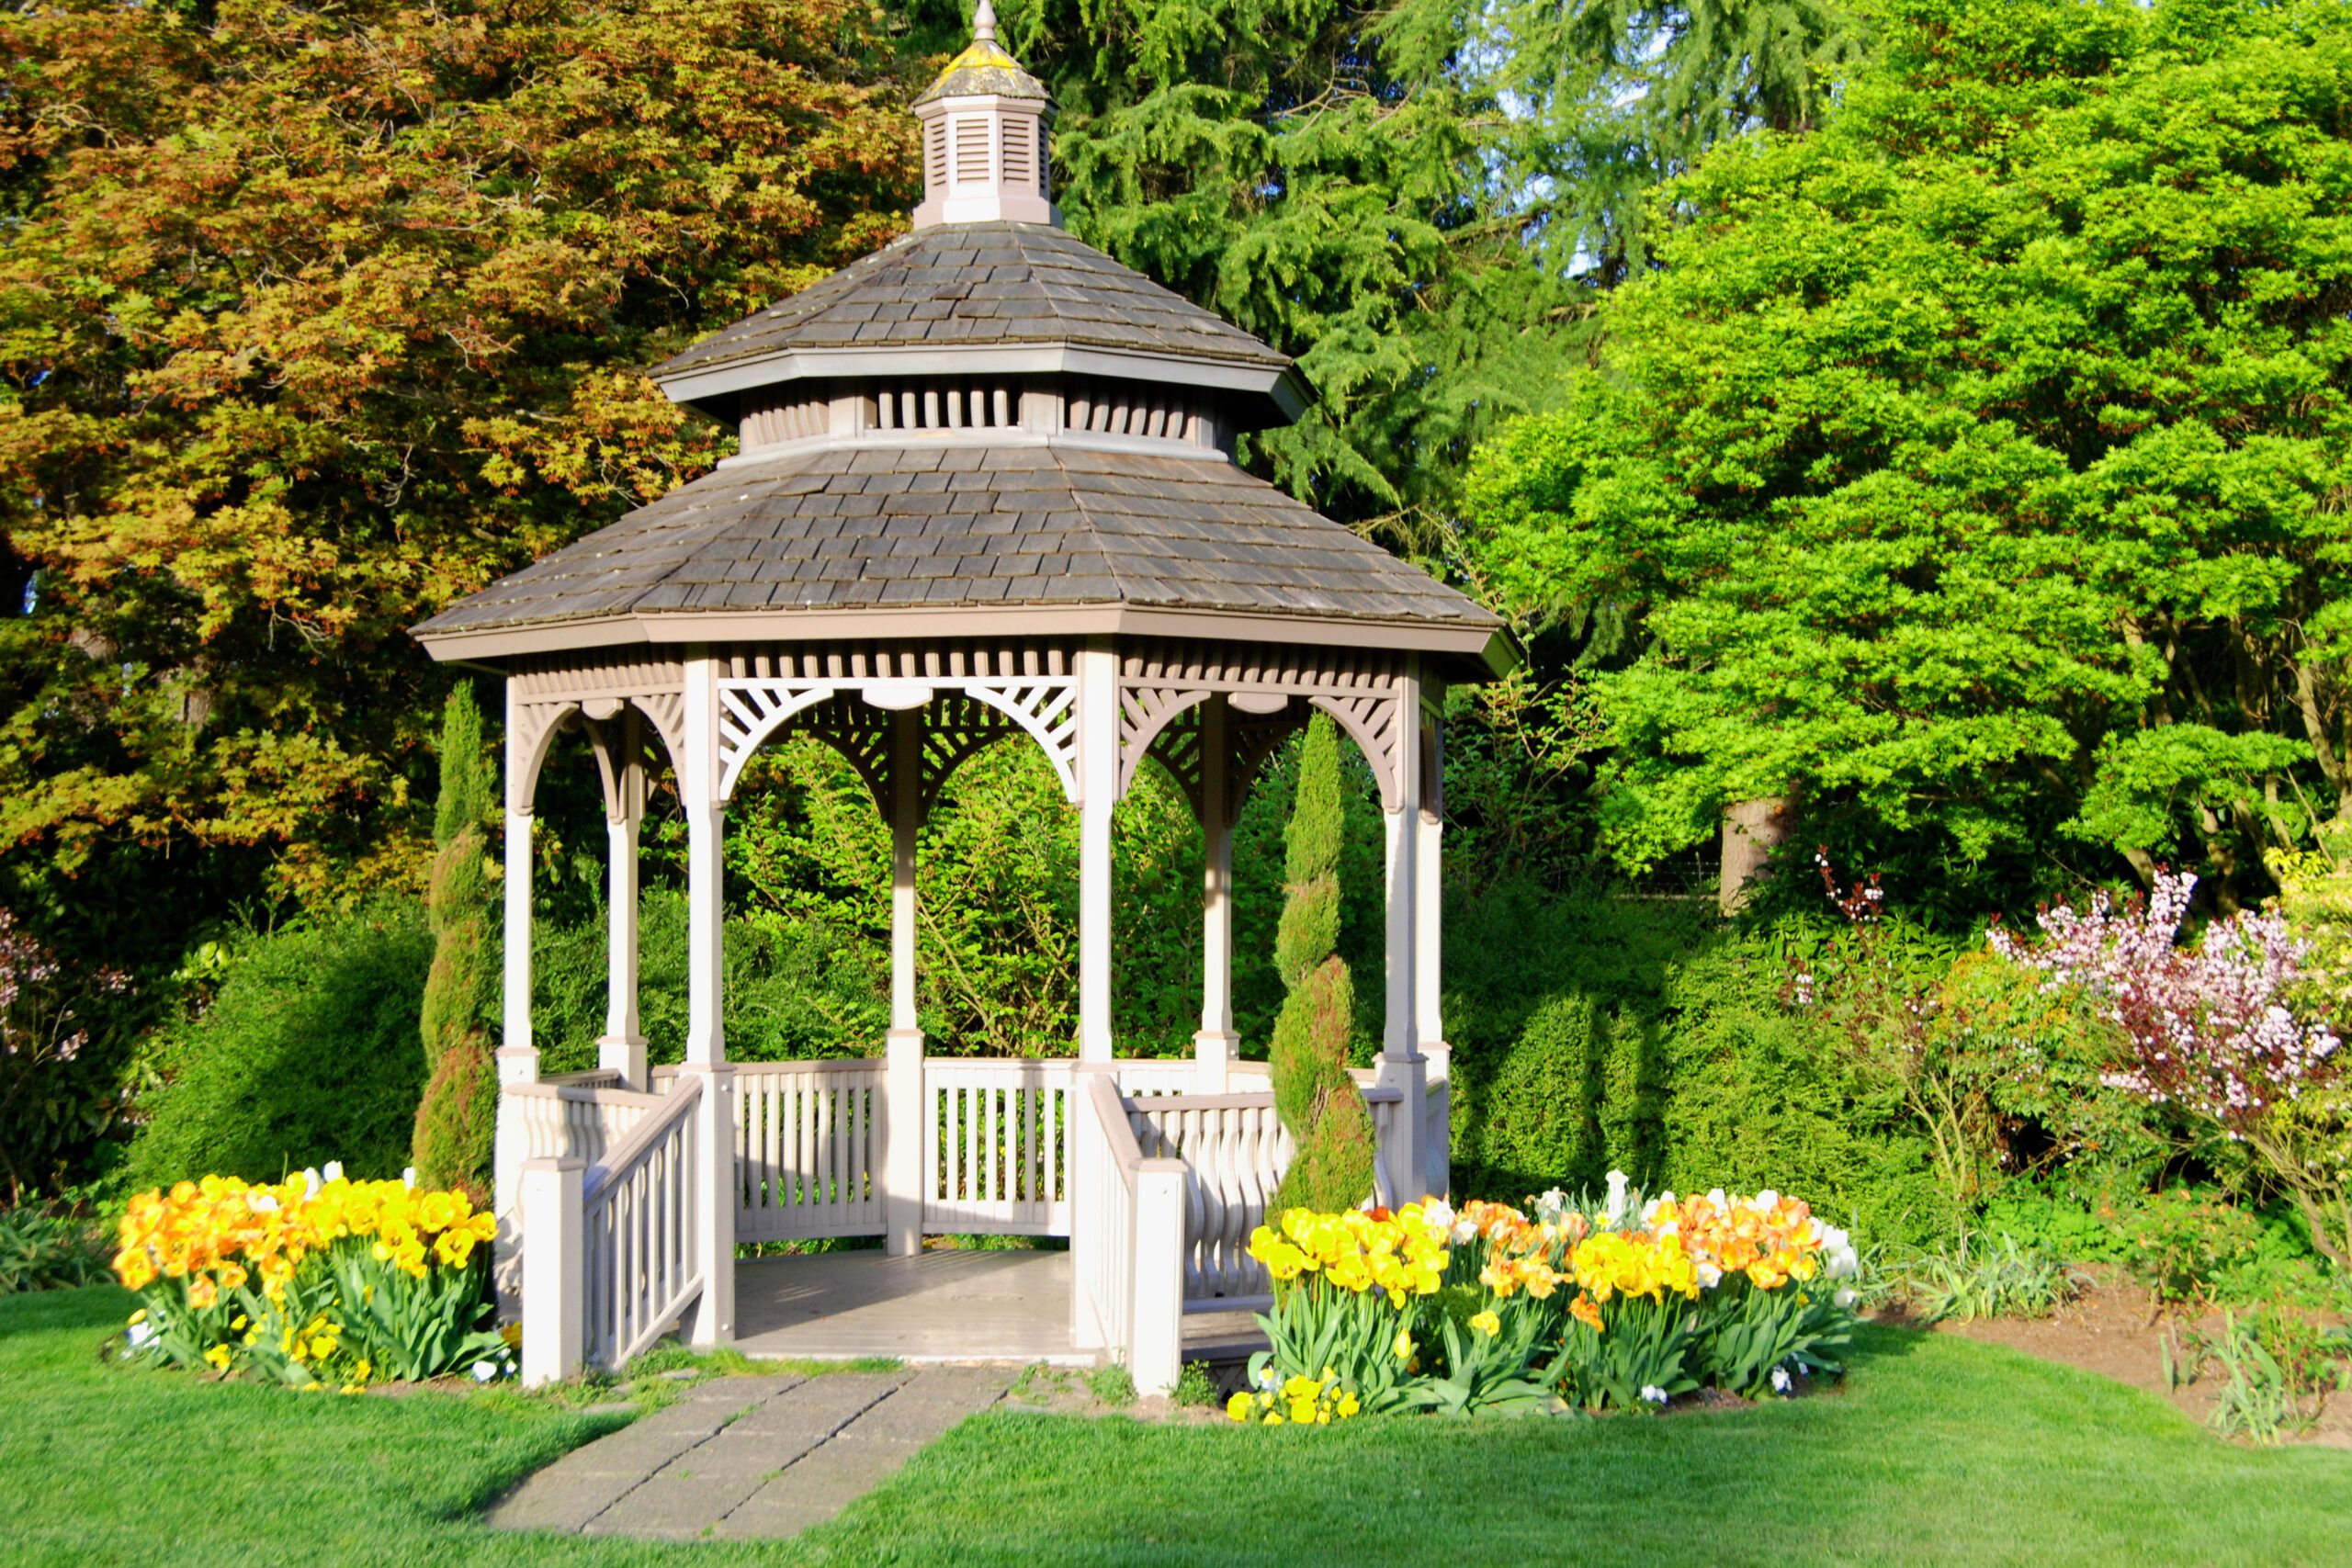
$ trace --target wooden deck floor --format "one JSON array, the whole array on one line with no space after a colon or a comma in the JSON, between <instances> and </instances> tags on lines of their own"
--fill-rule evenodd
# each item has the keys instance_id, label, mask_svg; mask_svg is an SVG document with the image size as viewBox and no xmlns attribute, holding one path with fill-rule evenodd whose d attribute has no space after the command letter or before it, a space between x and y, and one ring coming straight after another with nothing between
<instances>
[{"instance_id":1,"label":"wooden deck floor","mask_svg":"<svg viewBox=\"0 0 2352 1568\"><path fill-rule=\"evenodd\" d=\"M1062 1251L926 1251L909 1258L891 1258L876 1249L738 1261L736 1348L750 1357L841 1359L881 1355L911 1363L980 1362L1091 1366L1098 1358L1073 1346L1069 1330L1071 1280L1069 1254ZM1263 1343L1246 1313L1192 1314L1186 1317L1186 1355L1209 1359L1228 1359Z\"/></svg>"}]
</instances>

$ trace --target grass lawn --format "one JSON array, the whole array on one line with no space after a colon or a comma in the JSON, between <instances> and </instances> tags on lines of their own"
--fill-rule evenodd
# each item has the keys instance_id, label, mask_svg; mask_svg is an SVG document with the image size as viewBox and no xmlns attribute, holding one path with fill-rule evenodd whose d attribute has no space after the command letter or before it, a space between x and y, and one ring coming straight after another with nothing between
<instances>
[{"instance_id":1,"label":"grass lawn","mask_svg":"<svg viewBox=\"0 0 2352 1568\"><path fill-rule=\"evenodd\" d=\"M2226 1447L2153 1396L1962 1338L1875 1329L1846 1393L1770 1406L1646 1420L1444 1423L1408 1419L1325 1430L1170 1427L1024 1414L972 1420L832 1525L791 1546L649 1545L491 1535L469 1517L517 1477L600 1429L591 1419L515 1393L344 1399L107 1368L95 1351L129 1309L123 1292L99 1289L0 1299L0 1561L47 1563L991 1562L1400 1563L1838 1561L2341 1562L2352 1559L2352 1453L2310 1450L2262 1453Z\"/></svg>"}]
</instances>

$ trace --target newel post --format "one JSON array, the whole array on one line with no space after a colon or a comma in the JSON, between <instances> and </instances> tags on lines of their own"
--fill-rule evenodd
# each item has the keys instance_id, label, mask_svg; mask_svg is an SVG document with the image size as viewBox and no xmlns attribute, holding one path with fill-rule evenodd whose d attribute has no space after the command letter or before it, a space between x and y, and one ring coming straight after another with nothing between
<instances>
[{"instance_id":1,"label":"newel post","mask_svg":"<svg viewBox=\"0 0 2352 1568\"><path fill-rule=\"evenodd\" d=\"M583 1205L585 1162L578 1157L539 1157L524 1160L519 1172L521 1213L526 1223L522 1261L521 1380L531 1388L571 1377L580 1370L583 1357L585 1290Z\"/></svg>"},{"instance_id":2,"label":"newel post","mask_svg":"<svg viewBox=\"0 0 2352 1568\"><path fill-rule=\"evenodd\" d=\"M1139 1394L1159 1396L1172 1392L1180 1376L1182 1347L1184 1221L1186 1163L1180 1158L1145 1158L1137 1168L1136 1203L1133 1237L1135 1250L1129 1371Z\"/></svg>"}]
</instances>

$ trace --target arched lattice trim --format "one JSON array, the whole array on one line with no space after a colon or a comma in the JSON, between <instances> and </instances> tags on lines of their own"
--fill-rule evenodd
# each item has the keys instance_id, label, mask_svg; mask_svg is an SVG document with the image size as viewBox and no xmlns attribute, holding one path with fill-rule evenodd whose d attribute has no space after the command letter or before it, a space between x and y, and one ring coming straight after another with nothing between
<instances>
[{"instance_id":1,"label":"arched lattice trim","mask_svg":"<svg viewBox=\"0 0 2352 1568\"><path fill-rule=\"evenodd\" d=\"M752 753L788 726L820 735L857 766L879 803L888 800L885 714L862 698L868 687L909 685L905 680L792 682L752 679L719 682L720 799L729 798ZM936 694L926 705L936 717L926 724L924 803L927 807L956 766L981 747L1019 729L1039 741L1069 796L1076 800L1077 684L1073 677L956 679L924 682ZM831 722L799 722L800 716L829 703L835 716ZM875 716L875 734L868 735L867 712Z\"/></svg>"}]
</instances>

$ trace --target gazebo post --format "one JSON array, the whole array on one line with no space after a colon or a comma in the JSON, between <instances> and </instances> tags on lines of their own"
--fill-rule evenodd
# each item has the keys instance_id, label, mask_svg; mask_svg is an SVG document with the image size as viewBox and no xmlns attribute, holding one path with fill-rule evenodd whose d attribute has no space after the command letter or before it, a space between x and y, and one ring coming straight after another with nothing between
<instances>
[{"instance_id":1,"label":"gazebo post","mask_svg":"<svg viewBox=\"0 0 2352 1568\"><path fill-rule=\"evenodd\" d=\"M928 1122L923 1102L923 1038L916 1010L916 846L922 811L922 709L911 708L891 714L889 767L892 843L891 935L891 1021L887 1041L880 1164L884 1188L886 1249L890 1256L910 1256L921 1250L922 1224L921 1140Z\"/></svg>"},{"instance_id":2,"label":"gazebo post","mask_svg":"<svg viewBox=\"0 0 2352 1568\"><path fill-rule=\"evenodd\" d=\"M1417 663L1397 677L1395 771L1396 803L1385 812L1387 871L1385 915L1385 1012L1383 1052L1377 1066L1377 1082L1404 1090L1404 1101L1381 1156L1389 1176L1392 1196L1400 1202L1419 1199L1427 1181L1421 1123L1426 1090L1426 1064L1417 1050L1419 1018L1417 989L1419 964L1417 939L1421 912L1417 890L1422 778L1419 673Z\"/></svg>"},{"instance_id":3,"label":"gazebo post","mask_svg":"<svg viewBox=\"0 0 2352 1568\"><path fill-rule=\"evenodd\" d=\"M1196 1067L1195 1092L1226 1093L1236 1046L1231 1003L1233 906L1231 875L1233 823L1227 802L1227 761L1230 746L1229 706L1223 694L1212 694L1202 705L1200 803L1204 849L1203 911L1203 1007L1200 1029L1195 1037Z\"/></svg>"},{"instance_id":4,"label":"gazebo post","mask_svg":"<svg viewBox=\"0 0 2352 1568\"><path fill-rule=\"evenodd\" d=\"M1415 982L1418 1054L1423 1058L1423 1093L1450 1079L1450 1046L1444 1038L1442 1000L1442 728L1433 718L1423 728L1421 739L1422 786L1419 815L1415 888L1418 909ZM1450 1190L1450 1134L1446 1128L1422 1126L1430 1145L1420 1151L1430 1191L1442 1196Z\"/></svg>"},{"instance_id":5,"label":"gazebo post","mask_svg":"<svg viewBox=\"0 0 2352 1568\"><path fill-rule=\"evenodd\" d=\"M722 1015L724 805L719 794L718 662L706 647L691 648L684 664L684 744L676 770L688 836L689 1018L684 1074L703 1077L703 1097L695 1113L696 1155L692 1224L704 1280L690 1328L690 1343L706 1348L732 1340L734 1326L735 1139L732 1071L726 1061Z\"/></svg>"},{"instance_id":6,"label":"gazebo post","mask_svg":"<svg viewBox=\"0 0 2352 1568\"><path fill-rule=\"evenodd\" d=\"M1080 954L1080 1060L1089 1063L1108 1063L1115 1056L1111 1023L1113 909L1112 825L1117 790L1119 756L1118 660L1107 640L1097 639L1080 651L1079 773L1081 811Z\"/></svg>"},{"instance_id":7,"label":"gazebo post","mask_svg":"<svg viewBox=\"0 0 2352 1568\"><path fill-rule=\"evenodd\" d=\"M518 1201L521 1165L526 1154L526 1132L517 1110L504 1091L507 1086L535 1083L538 1079L540 1055L533 1043L531 1000L531 848L534 750L511 681L507 684L504 760L505 835L503 867L503 983L502 1042L494 1055L501 1092L493 1135L493 1212L502 1221L494 1250L494 1277L501 1281L502 1306L512 1308L510 1297L520 1278L512 1259L520 1244Z\"/></svg>"},{"instance_id":8,"label":"gazebo post","mask_svg":"<svg viewBox=\"0 0 2352 1568\"><path fill-rule=\"evenodd\" d=\"M639 717L635 707L624 707L611 721L613 739L607 759L613 789L607 803L608 867L608 998L605 1029L598 1043L598 1067L617 1072L628 1089L642 1091L648 1087L647 1046L639 1019L639 844L645 801L645 780Z\"/></svg>"}]
</instances>

